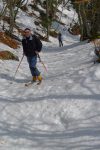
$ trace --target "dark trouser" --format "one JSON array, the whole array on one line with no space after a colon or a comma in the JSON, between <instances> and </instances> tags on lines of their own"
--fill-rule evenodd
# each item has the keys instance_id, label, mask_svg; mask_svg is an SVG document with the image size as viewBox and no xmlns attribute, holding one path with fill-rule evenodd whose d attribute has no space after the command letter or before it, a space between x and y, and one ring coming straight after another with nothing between
<instances>
[{"instance_id":1,"label":"dark trouser","mask_svg":"<svg viewBox=\"0 0 100 150\"><path fill-rule=\"evenodd\" d=\"M37 56L33 56L31 57L27 57L27 60L29 64L29 66L32 76L39 76L40 74L40 73L36 66L37 62Z\"/></svg>"},{"instance_id":2,"label":"dark trouser","mask_svg":"<svg viewBox=\"0 0 100 150\"><path fill-rule=\"evenodd\" d=\"M61 47L62 46L63 48L63 43L60 39L59 42L59 47Z\"/></svg>"}]
</instances>

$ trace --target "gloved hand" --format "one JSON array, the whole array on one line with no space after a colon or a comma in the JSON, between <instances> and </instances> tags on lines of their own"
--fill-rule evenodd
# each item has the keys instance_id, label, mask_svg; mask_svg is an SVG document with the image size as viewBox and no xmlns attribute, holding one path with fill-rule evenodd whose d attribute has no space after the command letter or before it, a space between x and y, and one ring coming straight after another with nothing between
<instances>
[{"instance_id":1,"label":"gloved hand","mask_svg":"<svg viewBox=\"0 0 100 150\"><path fill-rule=\"evenodd\" d=\"M39 55L39 52L37 51L34 52L38 55Z\"/></svg>"}]
</instances>

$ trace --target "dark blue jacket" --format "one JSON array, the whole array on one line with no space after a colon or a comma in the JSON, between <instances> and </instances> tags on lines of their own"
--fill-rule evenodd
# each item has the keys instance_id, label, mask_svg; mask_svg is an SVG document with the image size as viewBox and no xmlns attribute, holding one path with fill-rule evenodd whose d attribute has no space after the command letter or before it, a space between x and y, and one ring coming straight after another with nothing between
<instances>
[{"instance_id":1,"label":"dark blue jacket","mask_svg":"<svg viewBox=\"0 0 100 150\"><path fill-rule=\"evenodd\" d=\"M38 44L36 40L38 38L34 35L29 36L31 37L23 37L22 42L23 50L24 54L28 57L31 57L36 55L35 51L39 51L38 48Z\"/></svg>"}]
</instances>

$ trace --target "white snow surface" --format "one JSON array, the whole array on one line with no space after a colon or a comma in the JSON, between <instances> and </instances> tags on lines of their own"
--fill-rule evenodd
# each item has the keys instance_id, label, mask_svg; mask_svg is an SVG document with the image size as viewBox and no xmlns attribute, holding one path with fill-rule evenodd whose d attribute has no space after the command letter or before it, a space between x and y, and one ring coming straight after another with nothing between
<instances>
[{"instance_id":1,"label":"white snow surface","mask_svg":"<svg viewBox=\"0 0 100 150\"><path fill-rule=\"evenodd\" d=\"M0 150L100 150L100 64L93 64L94 51L94 47L91 43L83 42L79 42L79 37L73 36L68 33L67 28L54 22L53 26L61 32L63 36L64 47L59 48L57 39L50 37L50 43L43 42L43 49L40 55L43 61L47 68L47 73L39 61L37 66L41 72L41 74L43 77L43 81L40 86L34 85L29 87L25 87L25 83L31 80L31 76L27 61L25 56L22 62L14 79L14 75L16 70L19 62L10 60L6 61L0 60ZM19 26L24 29L26 27L35 28L34 20L25 13L24 14L21 10L18 17L16 21ZM12 50L12 49L5 45L0 43L0 50L9 50L18 55L21 61L22 53L22 47L16 50ZM69 16L68 12L64 12L72 19L72 12L70 16ZM29 3L32 1L30 0L27 2Z\"/></svg>"},{"instance_id":2,"label":"white snow surface","mask_svg":"<svg viewBox=\"0 0 100 150\"><path fill-rule=\"evenodd\" d=\"M0 125L0 150L65 150L100 150L100 68L99 64L93 64L93 55L90 54L93 52L93 45L89 43L83 42L77 42L73 40L73 43L66 43L63 48L59 48L56 40L55 47L51 47L44 44L43 50L40 55L45 64L47 68L47 73L42 65L38 61L38 67L43 77L43 81L41 85L33 85L29 87L25 87L25 83L32 79L25 56L22 62L16 75L15 79L13 78L19 62L15 61L4 61L0 60ZM21 60L22 54L22 47L17 52Z\"/></svg>"}]
</instances>

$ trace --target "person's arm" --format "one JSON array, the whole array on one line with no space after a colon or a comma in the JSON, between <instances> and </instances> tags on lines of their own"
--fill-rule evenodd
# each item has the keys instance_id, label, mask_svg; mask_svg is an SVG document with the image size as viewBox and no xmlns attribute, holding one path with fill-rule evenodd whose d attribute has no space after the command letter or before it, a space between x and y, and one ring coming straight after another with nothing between
<instances>
[{"instance_id":1,"label":"person's arm","mask_svg":"<svg viewBox=\"0 0 100 150\"><path fill-rule=\"evenodd\" d=\"M38 55L41 50L42 48L42 43L39 38L35 35L34 36L36 44L36 51L35 51Z\"/></svg>"},{"instance_id":2,"label":"person's arm","mask_svg":"<svg viewBox=\"0 0 100 150\"><path fill-rule=\"evenodd\" d=\"M22 45L23 51L23 55L25 55L24 48L24 43L22 39Z\"/></svg>"},{"instance_id":3,"label":"person's arm","mask_svg":"<svg viewBox=\"0 0 100 150\"><path fill-rule=\"evenodd\" d=\"M39 55L39 51L35 51L36 54Z\"/></svg>"}]
</instances>

